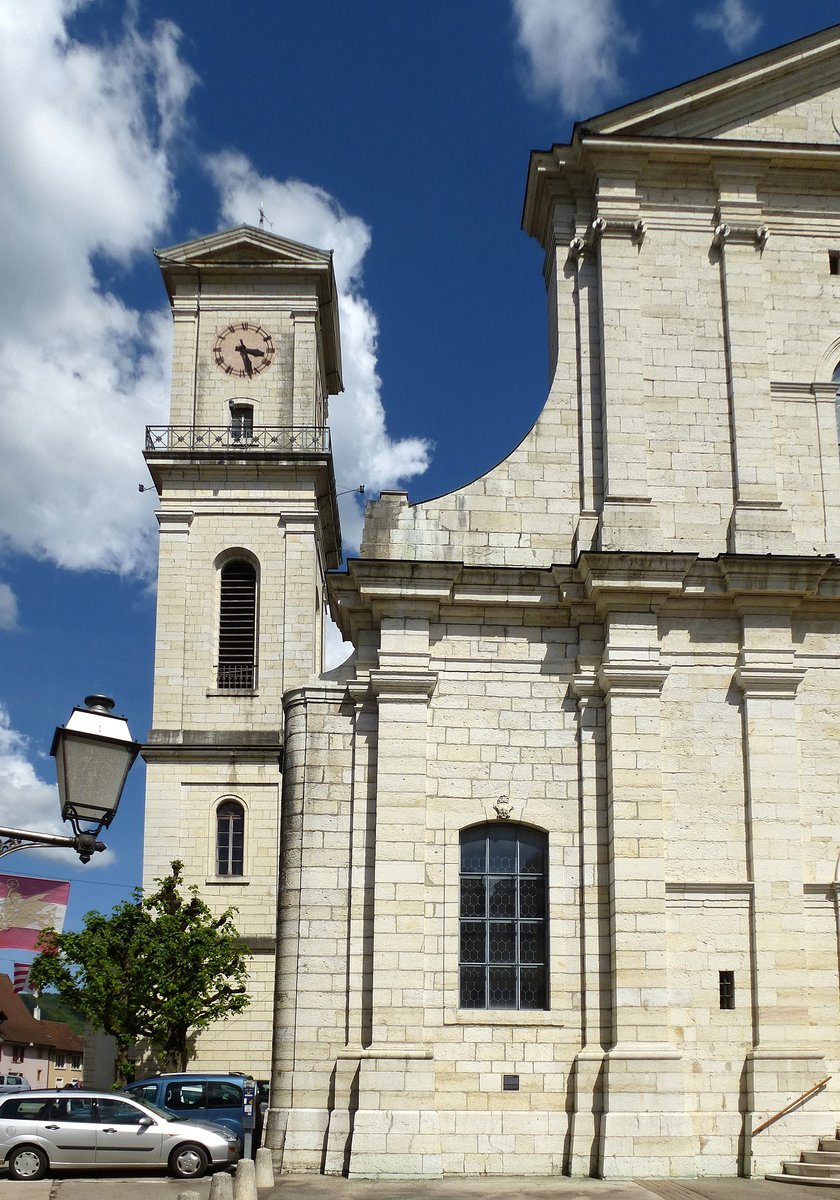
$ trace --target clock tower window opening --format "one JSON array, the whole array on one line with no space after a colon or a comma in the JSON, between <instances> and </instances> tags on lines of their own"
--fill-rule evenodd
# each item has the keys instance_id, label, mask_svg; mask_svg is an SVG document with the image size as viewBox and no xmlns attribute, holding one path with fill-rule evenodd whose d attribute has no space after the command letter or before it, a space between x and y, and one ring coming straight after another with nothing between
<instances>
[{"instance_id":1,"label":"clock tower window opening","mask_svg":"<svg viewBox=\"0 0 840 1200\"><path fill-rule=\"evenodd\" d=\"M225 563L221 571L219 633L217 675L217 688L222 689L253 689L256 685L256 571L252 564L242 559L236 559Z\"/></svg>"},{"instance_id":2,"label":"clock tower window opening","mask_svg":"<svg viewBox=\"0 0 840 1200\"><path fill-rule=\"evenodd\" d=\"M253 438L254 412L253 405L230 401L230 409L231 421L230 425L232 440L237 441Z\"/></svg>"}]
</instances>

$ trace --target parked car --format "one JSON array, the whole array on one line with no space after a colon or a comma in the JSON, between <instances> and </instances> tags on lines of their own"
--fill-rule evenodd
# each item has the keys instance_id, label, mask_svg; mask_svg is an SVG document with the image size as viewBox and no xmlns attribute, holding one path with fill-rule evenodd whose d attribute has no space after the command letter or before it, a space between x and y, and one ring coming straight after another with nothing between
<instances>
[{"instance_id":1,"label":"parked car","mask_svg":"<svg viewBox=\"0 0 840 1200\"><path fill-rule=\"evenodd\" d=\"M29 1081L20 1075L6 1074L8 1075L0 1075L0 1095L15 1092L27 1091L31 1089Z\"/></svg>"},{"instance_id":2,"label":"parked car","mask_svg":"<svg viewBox=\"0 0 840 1200\"><path fill-rule=\"evenodd\" d=\"M185 1072L181 1073L163 1073L127 1084L121 1091L142 1102L154 1104L172 1113L190 1120L197 1119L210 1121L224 1126L243 1138L244 1134L243 1092L246 1076L241 1073Z\"/></svg>"},{"instance_id":3,"label":"parked car","mask_svg":"<svg viewBox=\"0 0 840 1200\"><path fill-rule=\"evenodd\" d=\"M199 1178L210 1168L236 1164L241 1154L240 1139L227 1128L202 1121L187 1121L152 1105L115 1093L75 1090L34 1090L0 1099L0 1161L6 1161L11 1180L26 1181L41 1179L51 1168L132 1167L164 1166L176 1177L187 1179Z\"/></svg>"}]
</instances>

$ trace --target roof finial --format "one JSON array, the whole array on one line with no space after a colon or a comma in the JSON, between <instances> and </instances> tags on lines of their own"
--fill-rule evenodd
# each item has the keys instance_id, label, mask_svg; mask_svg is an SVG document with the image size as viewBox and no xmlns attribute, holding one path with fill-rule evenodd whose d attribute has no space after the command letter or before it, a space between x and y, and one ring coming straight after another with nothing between
<instances>
[{"instance_id":1,"label":"roof finial","mask_svg":"<svg viewBox=\"0 0 840 1200\"><path fill-rule=\"evenodd\" d=\"M261 201L259 205L259 227L263 228L266 222L268 225L273 227L271 222L266 217L262 201Z\"/></svg>"}]
</instances>

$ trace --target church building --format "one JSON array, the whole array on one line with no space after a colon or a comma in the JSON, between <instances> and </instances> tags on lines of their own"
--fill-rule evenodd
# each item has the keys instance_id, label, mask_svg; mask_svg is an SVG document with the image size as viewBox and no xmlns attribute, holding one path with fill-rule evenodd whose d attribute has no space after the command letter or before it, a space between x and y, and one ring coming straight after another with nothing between
<instances>
[{"instance_id":1,"label":"church building","mask_svg":"<svg viewBox=\"0 0 840 1200\"><path fill-rule=\"evenodd\" d=\"M391 490L368 504L360 554L343 565L327 403L343 386L332 255L247 226L177 245L158 254L175 321L170 425L147 430L146 459L159 495L160 558L153 727L149 736L145 884L178 857L211 906L238 908L237 925L250 950L252 1007L197 1040L194 1068L245 1070L272 1081L266 1136L280 1170L380 1177L498 1174L630 1177L764 1174L833 1136L840 1111L840 587L840 461L835 406L840 364L840 26L574 125L570 143L531 154L522 226L544 248L551 386L541 415L519 446L483 477L425 504ZM323 622L328 613L355 651L340 668L322 671Z\"/></svg>"}]
</instances>

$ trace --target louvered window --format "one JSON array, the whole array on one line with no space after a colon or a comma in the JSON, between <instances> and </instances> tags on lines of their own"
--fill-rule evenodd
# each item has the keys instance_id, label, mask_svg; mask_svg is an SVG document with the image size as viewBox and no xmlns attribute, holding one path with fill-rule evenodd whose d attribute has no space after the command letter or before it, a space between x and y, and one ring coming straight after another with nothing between
<instances>
[{"instance_id":1,"label":"louvered window","mask_svg":"<svg viewBox=\"0 0 840 1200\"><path fill-rule=\"evenodd\" d=\"M217 875L222 876L243 875L244 849L244 812L242 806L234 801L226 801L220 805L217 811Z\"/></svg>"},{"instance_id":2,"label":"louvered window","mask_svg":"<svg viewBox=\"0 0 840 1200\"><path fill-rule=\"evenodd\" d=\"M221 588L217 687L221 689L253 688L255 684L256 588L256 570L251 564L243 560L235 560L226 564L221 570Z\"/></svg>"}]
</instances>

